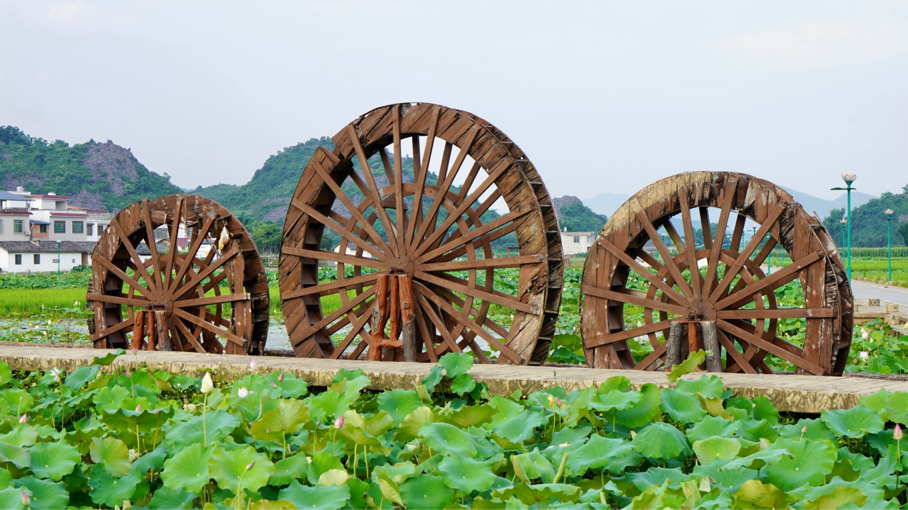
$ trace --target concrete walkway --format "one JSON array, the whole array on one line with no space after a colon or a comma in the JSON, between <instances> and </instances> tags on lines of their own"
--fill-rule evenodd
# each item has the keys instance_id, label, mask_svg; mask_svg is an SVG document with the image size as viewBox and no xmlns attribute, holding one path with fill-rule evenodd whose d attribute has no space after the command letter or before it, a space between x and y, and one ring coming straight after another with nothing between
<instances>
[{"instance_id":1,"label":"concrete walkway","mask_svg":"<svg viewBox=\"0 0 908 510\"><path fill-rule=\"evenodd\" d=\"M855 298L863 298L865 299L878 298L882 300L898 304L902 307L908 308L908 288L889 286L874 283L859 281L852 281L852 290Z\"/></svg>"},{"instance_id":2,"label":"concrete walkway","mask_svg":"<svg viewBox=\"0 0 908 510\"><path fill-rule=\"evenodd\" d=\"M780 411L818 413L822 410L844 409L856 406L861 396L872 394L882 389L908 392L908 382L873 379L777 375L716 374L735 395L750 398L762 395L770 399ZM517 390L527 393L557 385L570 390L598 385L610 377L621 375L628 377L636 388L645 383L653 383L660 387L671 387L664 373L598 369L476 365L468 373L486 382L492 395L508 395ZM275 357L256 357L257 372L264 373L280 370L294 373L313 386L327 386L339 370L361 368L372 381L371 388L378 390L397 388L412 389L432 369L432 364L347 361ZM249 373L250 357L185 353L140 351L136 357L128 354L119 357L111 367L121 370L137 364L146 364L150 370L164 370L178 373L197 374L199 369L210 368L238 377ZM48 370L55 366L68 372L90 363L95 356L102 356L112 351L103 350L32 347L25 346L0 348L0 358L16 370ZM701 374L687 374L684 379L697 379Z\"/></svg>"}]
</instances>

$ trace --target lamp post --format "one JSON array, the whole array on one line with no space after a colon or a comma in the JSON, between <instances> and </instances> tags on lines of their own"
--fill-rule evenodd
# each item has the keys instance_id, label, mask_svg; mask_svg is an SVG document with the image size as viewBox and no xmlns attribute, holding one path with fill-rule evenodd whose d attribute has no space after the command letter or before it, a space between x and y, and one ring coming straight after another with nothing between
<instances>
[{"instance_id":1,"label":"lamp post","mask_svg":"<svg viewBox=\"0 0 908 510\"><path fill-rule=\"evenodd\" d=\"M57 257L58 265L58 269L57 273L58 277L60 274L60 270L61 244L61 240L57 240L56 243L57 243L58 251L58 259Z\"/></svg>"},{"instance_id":2,"label":"lamp post","mask_svg":"<svg viewBox=\"0 0 908 510\"><path fill-rule=\"evenodd\" d=\"M840 223L842 226L842 241L841 246L844 247L845 245L845 233L847 220L843 217L840 221Z\"/></svg>"},{"instance_id":3,"label":"lamp post","mask_svg":"<svg viewBox=\"0 0 908 510\"><path fill-rule=\"evenodd\" d=\"M847 274L850 284L851 278L851 239L850 218L851 204L850 195L851 191L857 189L852 187L853 182L857 179L856 174L847 173L841 176L848 187L844 188L838 187L831 190L845 190L847 193L847 228Z\"/></svg>"},{"instance_id":4,"label":"lamp post","mask_svg":"<svg viewBox=\"0 0 908 510\"><path fill-rule=\"evenodd\" d=\"M891 284L892 280L891 259L891 215L895 212L891 209L888 209L884 212L887 216L887 236L888 258L888 280Z\"/></svg>"}]
</instances>

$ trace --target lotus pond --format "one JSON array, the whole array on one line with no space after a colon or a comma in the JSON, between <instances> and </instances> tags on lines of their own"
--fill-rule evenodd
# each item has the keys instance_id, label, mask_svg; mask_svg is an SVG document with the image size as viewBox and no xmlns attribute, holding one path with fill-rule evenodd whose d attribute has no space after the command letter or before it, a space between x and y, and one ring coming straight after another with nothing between
<instances>
[{"instance_id":1,"label":"lotus pond","mask_svg":"<svg viewBox=\"0 0 908 510\"><path fill-rule=\"evenodd\" d=\"M177 375L133 366L132 371L110 370L115 353L68 374L57 371L16 373L0 361L0 508L410 508L809 508L895 508L905 501L908 459L901 456L901 433L894 424L908 425L908 394L883 392L864 398L856 408L808 417L780 413L766 397L749 400L732 396L717 377L677 377L694 369L702 351L666 375L673 387L661 389L649 383L633 391L627 378L613 377L597 388L569 391L559 387L526 395L489 396L485 384L467 373L473 362L468 355L445 355L416 388L373 392L361 370L340 371L328 388L311 388L290 373L263 373L254 369L240 379L229 380L216 371L200 376Z\"/></svg>"}]
</instances>

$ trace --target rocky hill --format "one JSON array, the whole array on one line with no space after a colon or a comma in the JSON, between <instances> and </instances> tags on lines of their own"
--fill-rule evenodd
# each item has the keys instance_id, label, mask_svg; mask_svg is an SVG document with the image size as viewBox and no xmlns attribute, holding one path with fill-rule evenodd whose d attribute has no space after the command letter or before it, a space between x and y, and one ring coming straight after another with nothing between
<instances>
[{"instance_id":1,"label":"rocky hill","mask_svg":"<svg viewBox=\"0 0 908 510\"><path fill-rule=\"evenodd\" d=\"M578 198L574 196L562 196L564 197L553 198L553 202L559 222L559 226L562 230L566 228L570 232L584 232L588 231L598 233L606 223L607 219L606 215L596 213L589 208Z\"/></svg>"},{"instance_id":2,"label":"rocky hill","mask_svg":"<svg viewBox=\"0 0 908 510\"><path fill-rule=\"evenodd\" d=\"M30 136L13 126L2 126L0 130L0 185L7 190L15 190L19 185L33 193L53 193L72 196L71 205L96 210L116 211L136 201L181 192L180 188L171 183L167 174L159 175L150 171L135 158L130 149L119 146L109 140L105 143L91 141L81 144L71 145L61 140L51 142Z\"/></svg>"}]
</instances>

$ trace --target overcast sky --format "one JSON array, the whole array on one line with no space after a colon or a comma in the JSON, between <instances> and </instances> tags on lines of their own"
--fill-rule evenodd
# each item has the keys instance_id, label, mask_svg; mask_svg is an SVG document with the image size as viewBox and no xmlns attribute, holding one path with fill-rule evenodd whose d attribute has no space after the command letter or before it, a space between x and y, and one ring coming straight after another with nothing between
<instances>
[{"instance_id":1,"label":"overcast sky","mask_svg":"<svg viewBox=\"0 0 908 510\"><path fill-rule=\"evenodd\" d=\"M857 172L859 190L876 195L908 185L908 3L903 1L733 2L535 2L527 1L389 2L373 1L151 2L4 0L0 4L0 31L5 42L0 58L0 125L15 125L34 136L73 143L109 140L129 148L151 171L170 174L176 185L243 184L276 151L313 137L330 136L360 114L387 103L426 101L466 110L489 120L509 135L535 162L552 194L591 197L602 192L631 193L656 180L682 171L719 170L746 172L813 195L833 198L843 172Z\"/></svg>"}]
</instances>

